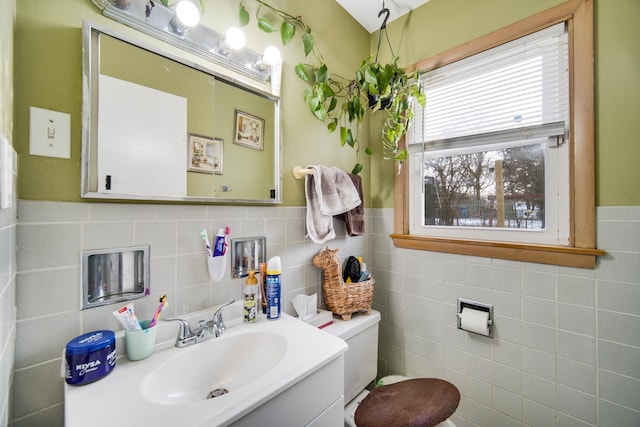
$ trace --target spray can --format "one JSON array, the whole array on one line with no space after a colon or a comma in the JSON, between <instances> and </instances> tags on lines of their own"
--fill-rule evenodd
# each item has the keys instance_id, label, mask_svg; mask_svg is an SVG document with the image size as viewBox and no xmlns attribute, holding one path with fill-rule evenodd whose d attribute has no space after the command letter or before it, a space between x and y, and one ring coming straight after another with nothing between
<instances>
[{"instance_id":1,"label":"spray can","mask_svg":"<svg viewBox=\"0 0 640 427\"><path fill-rule=\"evenodd\" d=\"M267 264L266 294L267 304L267 320L276 320L280 318L281 312L281 260L279 256L270 258Z\"/></svg>"}]
</instances>

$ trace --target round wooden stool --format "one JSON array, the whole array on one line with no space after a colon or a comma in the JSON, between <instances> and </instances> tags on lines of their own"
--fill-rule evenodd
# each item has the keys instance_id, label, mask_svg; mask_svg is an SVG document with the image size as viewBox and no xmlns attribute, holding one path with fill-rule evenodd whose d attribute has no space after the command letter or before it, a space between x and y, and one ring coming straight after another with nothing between
<instances>
[{"instance_id":1,"label":"round wooden stool","mask_svg":"<svg viewBox=\"0 0 640 427\"><path fill-rule=\"evenodd\" d=\"M358 427L432 427L448 419L458 407L460 399L460 392L454 385L442 379L430 378L409 379L388 385L376 387L362 400L355 413L355 422Z\"/></svg>"}]
</instances>

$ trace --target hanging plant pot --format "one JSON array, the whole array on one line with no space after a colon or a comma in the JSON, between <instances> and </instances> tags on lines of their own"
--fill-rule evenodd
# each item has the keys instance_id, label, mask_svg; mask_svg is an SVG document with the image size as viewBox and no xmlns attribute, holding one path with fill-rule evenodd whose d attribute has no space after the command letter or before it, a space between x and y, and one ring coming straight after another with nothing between
<instances>
[{"instance_id":1,"label":"hanging plant pot","mask_svg":"<svg viewBox=\"0 0 640 427\"><path fill-rule=\"evenodd\" d=\"M377 103L379 99L379 95L376 95L368 94L368 104L369 108L374 108Z\"/></svg>"},{"instance_id":2,"label":"hanging plant pot","mask_svg":"<svg viewBox=\"0 0 640 427\"><path fill-rule=\"evenodd\" d=\"M407 79L400 73L396 63L381 65L377 62L366 65L363 69L371 71L371 77L367 80L365 79L360 83L364 86L373 84L375 88L374 94L368 93L368 101L370 109L374 109L380 100L380 110L387 110L393 103L395 96L407 86Z\"/></svg>"},{"instance_id":3,"label":"hanging plant pot","mask_svg":"<svg viewBox=\"0 0 640 427\"><path fill-rule=\"evenodd\" d=\"M356 70L354 79L344 78L330 72L322 56L315 45L315 40L310 27L305 24L301 16L296 16L280 10L263 0L255 0L258 4L258 26L262 31L271 32L277 31L277 26L271 24L268 14L273 13L281 20L280 31L283 45L290 41L294 34L301 34L305 57L312 55L312 63L300 62L295 67L295 74L309 86L304 89L304 98L312 114L320 121L326 123L329 132L339 131L341 146L348 145L355 148L357 157L362 149L358 140L359 131L367 112L383 111L385 117L379 140L381 144L383 157L402 161L406 159L406 150L400 150L398 144L408 127L408 122L413 117L412 98L421 105L425 106L425 97L418 82L419 69L413 70L411 76L406 75L405 70L398 66L398 58L393 51L386 32L386 25L390 12L384 7L377 16L385 15L379 34L377 50L362 61ZM378 59L382 37L386 37L391 55L391 62L381 64ZM240 1L239 20L242 26L249 22L249 13ZM363 169L358 157L352 173L357 174ZM363 149L365 154L370 155L375 151L369 146ZM260 12L261 5L267 12Z\"/></svg>"},{"instance_id":4,"label":"hanging plant pot","mask_svg":"<svg viewBox=\"0 0 640 427\"><path fill-rule=\"evenodd\" d=\"M381 100L380 105L380 109L382 110L386 110L392 103L394 98L395 97L391 96ZM377 104L379 99L380 99L379 95L375 95L369 94L368 97L368 102L369 108L373 109Z\"/></svg>"}]
</instances>

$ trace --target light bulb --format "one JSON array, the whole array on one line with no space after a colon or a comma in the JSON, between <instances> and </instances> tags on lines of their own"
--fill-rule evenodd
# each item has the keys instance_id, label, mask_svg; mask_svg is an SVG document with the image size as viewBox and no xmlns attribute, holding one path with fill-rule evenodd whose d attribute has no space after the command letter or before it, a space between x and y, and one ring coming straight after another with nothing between
<instances>
[{"instance_id":1,"label":"light bulb","mask_svg":"<svg viewBox=\"0 0 640 427\"><path fill-rule=\"evenodd\" d=\"M192 27L196 26L199 22L200 18L200 11L196 5L192 2L188 0L182 0L177 3L175 8L177 17L181 24L187 27Z\"/></svg>"},{"instance_id":2,"label":"light bulb","mask_svg":"<svg viewBox=\"0 0 640 427\"><path fill-rule=\"evenodd\" d=\"M226 32L225 38L224 42L227 48L231 50L237 50L242 49L245 45L246 39L244 34L240 28L236 27L230 27Z\"/></svg>"},{"instance_id":3,"label":"light bulb","mask_svg":"<svg viewBox=\"0 0 640 427\"><path fill-rule=\"evenodd\" d=\"M278 64L281 60L281 55L279 50L274 46L267 46L261 58L262 65L263 63L265 67L272 66Z\"/></svg>"}]
</instances>

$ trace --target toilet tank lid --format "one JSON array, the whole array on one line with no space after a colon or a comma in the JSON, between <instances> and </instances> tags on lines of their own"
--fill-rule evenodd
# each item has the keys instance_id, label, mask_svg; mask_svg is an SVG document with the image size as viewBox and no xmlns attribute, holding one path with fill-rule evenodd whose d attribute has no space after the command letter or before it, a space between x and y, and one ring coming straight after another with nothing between
<instances>
[{"instance_id":1,"label":"toilet tank lid","mask_svg":"<svg viewBox=\"0 0 640 427\"><path fill-rule=\"evenodd\" d=\"M350 320L346 321L342 320L339 316L335 315L333 317L333 323L321 329L346 341L353 336L370 327L377 325L381 321L381 316L379 312L372 309L370 314L360 313L353 314Z\"/></svg>"}]
</instances>

